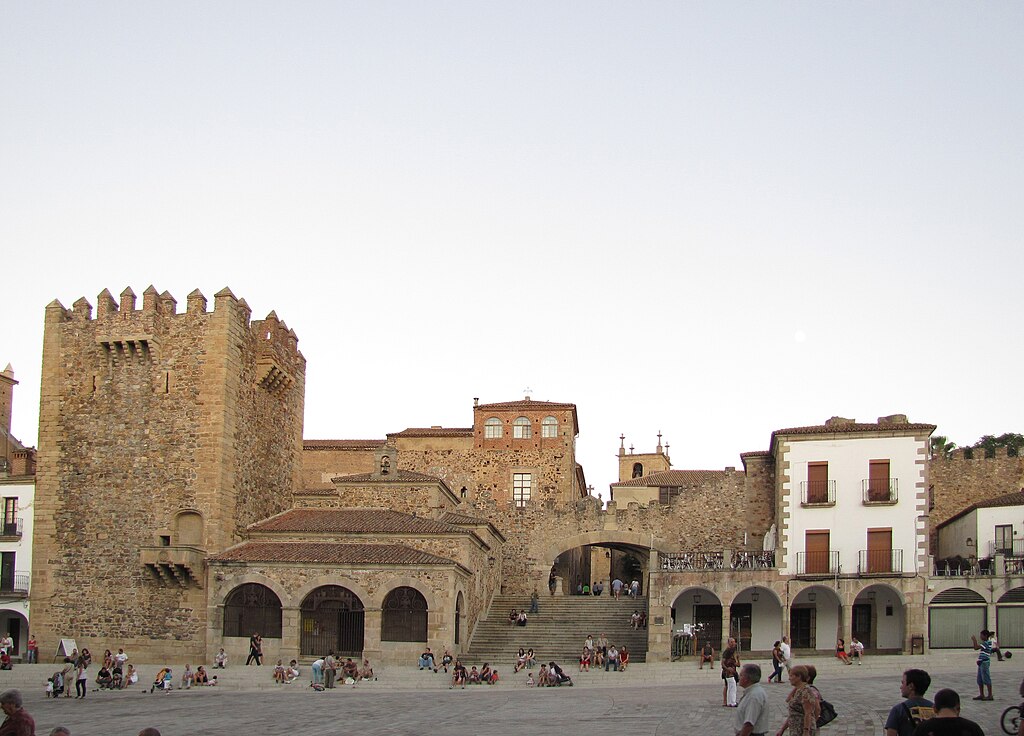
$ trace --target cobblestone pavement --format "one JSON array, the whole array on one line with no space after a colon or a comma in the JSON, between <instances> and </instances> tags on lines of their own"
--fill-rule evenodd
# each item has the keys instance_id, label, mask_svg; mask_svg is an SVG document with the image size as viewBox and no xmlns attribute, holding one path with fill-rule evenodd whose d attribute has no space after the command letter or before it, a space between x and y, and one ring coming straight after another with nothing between
<instances>
[{"instance_id":1,"label":"cobblestone pavement","mask_svg":"<svg viewBox=\"0 0 1024 736\"><path fill-rule=\"evenodd\" d=\"M602 673L588 680L585 674L574 688L530 689L518 682L491 687L475 686L467 689L400 692L375 689L373 684L318 693L300 686L255 692L233 692L210 689L152 694L140 692L91 692L86 700L46 700L41 693L25 693L26 707L35 718L39 735L59 724L70 727L74 736L135 735L144 726L157 726L164 736L187 734L287 734L291 736L315 736L330 734L440 734L444 736L499 736L505 734L553 734L557 736L666 736L670 734L733 734L734 709L722 708L720 680L684 685L610 686ZM894 658L892 673L843 670L817 682L826 698L835 705L840 717L823 730L823 736L880 736L887 710L898 701L900 672L915 663L910 657ZM964 670L933 674L932 692L942 687L954 687L964 699L963 715L980 723L986 734L1001 734L998 722L1003 709L1020 701L1017 692L1024 665L996 671L996 701L979 703L969 699L977 693L969 660ZM789 685L766 685L773 711L773 729L782 724L784 699Z\"/></svg>"}]
</instances>

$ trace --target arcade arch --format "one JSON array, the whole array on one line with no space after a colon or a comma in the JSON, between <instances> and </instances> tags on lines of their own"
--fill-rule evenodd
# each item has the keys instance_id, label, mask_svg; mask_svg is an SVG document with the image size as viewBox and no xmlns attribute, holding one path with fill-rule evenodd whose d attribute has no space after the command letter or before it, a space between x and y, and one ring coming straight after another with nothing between
<instances>
[{"instance_id":1,"label":"arcade arch","mask_svg":"<svg viewBox=\"0 0 1024 736\"><path fill-rule=\"evenodd\" d=\"M314 589L306 595L300 606L300 653L304 656L320 656L331 650L340 655L357 657L361 656L364 644L365 618L364 604L358 595L347 588L337 585L324 585Z\"/></svg>"},{"instance_id":2,"label":"arcade arch","mask_svg":"<svg viewBox=\"0 0 1024 736\"><path fill-rule=\"evenodd\" d=\"M790 608L790 637L791 645L794 650L820 650L833 651L840 634L842 617L842 602L835 590L824 585L813 585L800 590L792 600Z\"/></svg>"},{"instance_id":3,"label":"arcade arch","mask_svg":"<svg viewBox=\"0 0 1024 736\"><path fill-rule=\"evenodd\" d=\"M857 638L867 650L902 650L906 636L906 619L903 595L900 591L884 583L876 583L861 589L857 594L853 602L850 621L850 635ZM847 636L847 649L849 643Z\"/></svg>"}]
</instances>

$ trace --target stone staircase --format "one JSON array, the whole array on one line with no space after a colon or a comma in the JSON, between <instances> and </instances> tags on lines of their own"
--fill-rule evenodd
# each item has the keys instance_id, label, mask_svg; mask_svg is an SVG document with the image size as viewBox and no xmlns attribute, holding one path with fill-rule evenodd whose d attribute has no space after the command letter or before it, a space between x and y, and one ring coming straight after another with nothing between
<instances>
[{"instance_id":1,"label":"stone staircase","mask_svg":"<svg viewBox=\"0 0 1024 736\"><path fill-rule=\"evenodd\" d=\"M587 634L592 634L595 641L603 631L609 642L620 648L623 644L628 647L631 663L645 662L647 653L647 630L632 630L629 620L633 610L646 610L647 602L644 596L634 599L624 596L618 600L605 596L543 596L539 603L539 613L529 615L527 627L509 626L507 619L510 609L529 608L529 597L502 595L494 598L488 614L478 625L463 661L477 665L486 662L506 668L515 663L519 647L533 648L539 661L557 661L565 667L575 669Z\"/></svg>"}]
</instances>

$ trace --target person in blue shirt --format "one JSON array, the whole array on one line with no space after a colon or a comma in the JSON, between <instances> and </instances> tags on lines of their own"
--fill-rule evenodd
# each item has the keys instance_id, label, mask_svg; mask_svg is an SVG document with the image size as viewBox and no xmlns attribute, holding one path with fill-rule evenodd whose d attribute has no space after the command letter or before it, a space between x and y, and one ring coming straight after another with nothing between
<instances>
[{"instance_id":1,"label":"person in blue shirt","mask_svg":"<svg viewBox=\"0 0 1024 736\"><path fill-rule=\"evenodd\" d=\"M971 636L973 649L978 650L977 669L977 682L979 689L979 695L973 700L986 701L993 700L990 669L991 655L993 650L992 639L992 633L986 629L980 631L981 641L973 635ZM987 696L985 690L987 686Z\"/></svg>"}]
</instances>

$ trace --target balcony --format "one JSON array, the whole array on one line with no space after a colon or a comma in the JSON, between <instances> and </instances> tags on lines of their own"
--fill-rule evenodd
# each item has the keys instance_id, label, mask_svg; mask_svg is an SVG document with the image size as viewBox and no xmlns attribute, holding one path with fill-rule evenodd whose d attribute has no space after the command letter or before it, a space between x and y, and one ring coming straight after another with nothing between
<instances>
[{"instance_id":1,"label":"balcony","mask_svg":"<svg viewBox=\"0 0 1024 736\"><path fill-rule=\"evenodd\" d=\"M801 481L801 505L804 507L815 507L834 506L836 502L836 480L827 480L823 481Z\"/></svg>"},{"instance_id":2,"label":"balcony","mask_svg":"<svg viewBox=\"0 0 1024 736\"><path fill-rule=\"evenodd\" d=\"M886 550L860 550L858 554L858 574L864 576L901 574L903 570L903 557L901 549L888 549Z\"/></svg>"},{"instance_id":3,"label":"balcony","mask_svg":"<svg viewBox=\"0 0 1024 736\"><path fill-rule=\"evenodd\" d=\"M806 577L831 577L839 574L839 550L834 551L797 552L796 557L796 575Z\"/></svg>"},{"instance_id":4,"label":"balcony","mask_svg":"<svg viewBox=\"0 0 1024 736\"><path fill-rule=\"evenodd\" d=\"M893 505L897 503L898 499L898 478L862 479L862 496L864 505Z\"/></svg>"},{"instance_id":5,"label":"balcony","mask_svg":"<svg viewBox=\"0 0 1024 736\"><path fill-rule=\"evenodd\" d=\"M140 562L164 582L177 584L181 587L188 587L190 584L200 588L204 587L205 565L206 551L200 548L182 545L176 546L140 547Z\"/></svg>"},{"instance_id":6,"label":"balcony","mask_svg":"<svg viewBox=\"0 0 1024 736\"><path fill-rule=\"evenodd\" d=\"M0 525L0 541L16 541L22 539L23 519L20 517L4 519Z\"/></svg>"},{"instance_id":7,"label":"balcony","mask_svg":"<svg viewBox=\"0 0 1024 736\"><path fill-rule=\"evenodd\" d=\"M771 569L775 567L775 551L732 551L714 552L696 551L692 552L664 553L660 555L660 570L670 572L697 572L727 570L754 570Z\"/></svg>"},{"instance_id":8,"label":"balcony","mask_svg":"<svg viewBox=\"0 0 1024 736\"><path fill-rule=\"evenodd\" d=\"M30 580L30 574L26 573L15 573L10 575L0 575L0 596L7 597L27 597L29 592Z\"/></svg>"}]
</instances>

